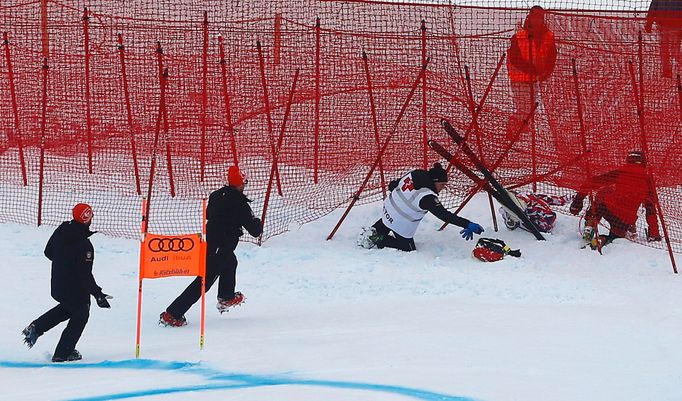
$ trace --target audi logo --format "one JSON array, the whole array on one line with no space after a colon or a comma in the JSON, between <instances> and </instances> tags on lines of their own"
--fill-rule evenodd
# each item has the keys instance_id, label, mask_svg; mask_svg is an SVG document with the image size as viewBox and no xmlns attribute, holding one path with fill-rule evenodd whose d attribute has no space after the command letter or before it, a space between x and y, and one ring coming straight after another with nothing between
<instances>
[{"instance_id":1,"label":"audi logo","mask_svg":"<svg viewBox=\"0 0 682 401\"><path fill-rule=\"evenodd\" d=\"M169 251L174 252L187 252L193 249L194 245L194 240L190 238L186 237L185 238L179 237L174 238L166 238L162 239L158 238L155 238L149 241L148 245L148 249L153 252L165 252Z\"/></svg>"}]
</instances>

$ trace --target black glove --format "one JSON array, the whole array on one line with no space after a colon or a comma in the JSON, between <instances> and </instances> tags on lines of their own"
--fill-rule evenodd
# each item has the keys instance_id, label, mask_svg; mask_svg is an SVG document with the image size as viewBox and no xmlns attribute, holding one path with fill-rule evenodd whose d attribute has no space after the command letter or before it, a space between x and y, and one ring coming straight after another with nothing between
<instances>
[{"instance_id":1,"label":"black glove","mask_svg":"<svg viewBox=\"0 0 682 401\"><path fill-rule=\"evenodd\" d=\"M96 300L97 305L101 308L112 308L107 300L108 299L112 299L113 297L109 295L102 293L103 294L99 295L95 298Z\"/></svg>"}]
</instances>

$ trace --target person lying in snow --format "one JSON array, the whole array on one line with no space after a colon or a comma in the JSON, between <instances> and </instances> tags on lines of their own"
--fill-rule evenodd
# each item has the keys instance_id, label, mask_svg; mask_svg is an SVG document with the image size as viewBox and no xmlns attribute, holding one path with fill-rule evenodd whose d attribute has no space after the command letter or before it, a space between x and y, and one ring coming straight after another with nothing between
<instances>
[{"instance_id":1,"label":"person lying in snow","mask_svg":"<svg viewBox=\"0 0 682 401\"><path fill-rule=\"evenodd\" d=\"M557 214L551 208L551 206L563 206L573 199L573 195L553 196L537 193L520 193L513 191L509 191L510 196L515 199L520 208L532 223L537 227L540 232L547 233L551 233L555 226ZM499 210L506 227L510 230L514 230L520 227L523 229L528 230L524 223L512 212L503 206Z\"/></svg>"}]
</instances>

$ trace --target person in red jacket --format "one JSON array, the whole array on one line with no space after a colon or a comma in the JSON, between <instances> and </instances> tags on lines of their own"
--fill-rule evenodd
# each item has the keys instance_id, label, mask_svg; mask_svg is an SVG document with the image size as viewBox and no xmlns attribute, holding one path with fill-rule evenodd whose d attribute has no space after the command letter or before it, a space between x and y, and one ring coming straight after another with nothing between
<instances>
[{"instance_id":1,"label":"person in red jacket","mask_svg":"<svg viewBox=\"0 0 682 401\"><path fill-rule=\"evenodd\" d=\"M554 35L545 22L545 10L539 6L533 6L526 17L523 27L512 36L510 46L507 52L507 68L515 107L515 111L510 118L507 128L507 132L510 136L516 133L530 112L539 92L539 87L538 83L546 81L551 75L556 63L557 52Z\"/></svg>"},{"instance_id":2,"label":"person in red jacket","mask_svg":"<svg viewBox=\"0 0 682 401\"><path fill-rule=\"evenodd\" d=\"M662 73L664 77L671 78L673 71L673 61L677 63L678 74L682 69L682 53L681 49L682 41L682 0L652 0L647 16L645 27L646 32L651 33L654 23L656 24L659 38L659 45Z\"/></svg>"},{"instance_id":3,"label":"person in red jacket","mask_svg":"<svg viewBox=\"0 0 682 401\"><path fill-rule=\"evenodd\" d=\"M588 192L597 190L593 203L588 209L585 215L585 227L584 238L591 239L599 222L604 218L610 225L610 232L601 243L607 244L617 238L627 237L628 232L634 232L640 206L644 205L646 213L647 228L647 241L661 241L654 200L654 189L647 174L645 155L639 151L633 151L628 154L625 164L617 169L591 179L583 185L571 204L570 212L576 216L583 208L583 201Z\"/></svg>"}]
</instances>

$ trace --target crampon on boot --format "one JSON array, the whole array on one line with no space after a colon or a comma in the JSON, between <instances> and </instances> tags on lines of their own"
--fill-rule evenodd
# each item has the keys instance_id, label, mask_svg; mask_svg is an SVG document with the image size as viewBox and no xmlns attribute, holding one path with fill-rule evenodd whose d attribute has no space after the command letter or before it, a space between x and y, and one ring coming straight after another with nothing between
<instances>
[{"instance_id":1,"label":"crampon on boot","mask_svg":"<svg viewBox=\"0 0 682 401\"><path fill-rule=\"evenodd\" d=\"M166 311L160 313L159 324L168 327L180 327L188 325L186 319L183 315L179 318L176 318Z\"/></svg>"},{"instance_id":2,"label":"crampon on boot","mask_svg":"<svg viewBox=\"0 0 682 401\"><path fill-rule=\"evenodd\" d=\"M218 302L216 306L218 310L221 314L228 311L231 308L243 304L246 298L242 293L237 291L235 293L233 298L229 299L218 298Z\"/></svg>"},{"instance_id":3,"label":"crampon on boot","mask_svg":"<svg viewBox=\"0 0 682 401\"><path fill-rule=\"evenodd\" d=\"M28 348L32 348L35 344L36 343L39 336L37 332L34 322L29 325L22 332L23 337L24 335L24 342L27 346Z\"/></svg>"}]
</instances>

